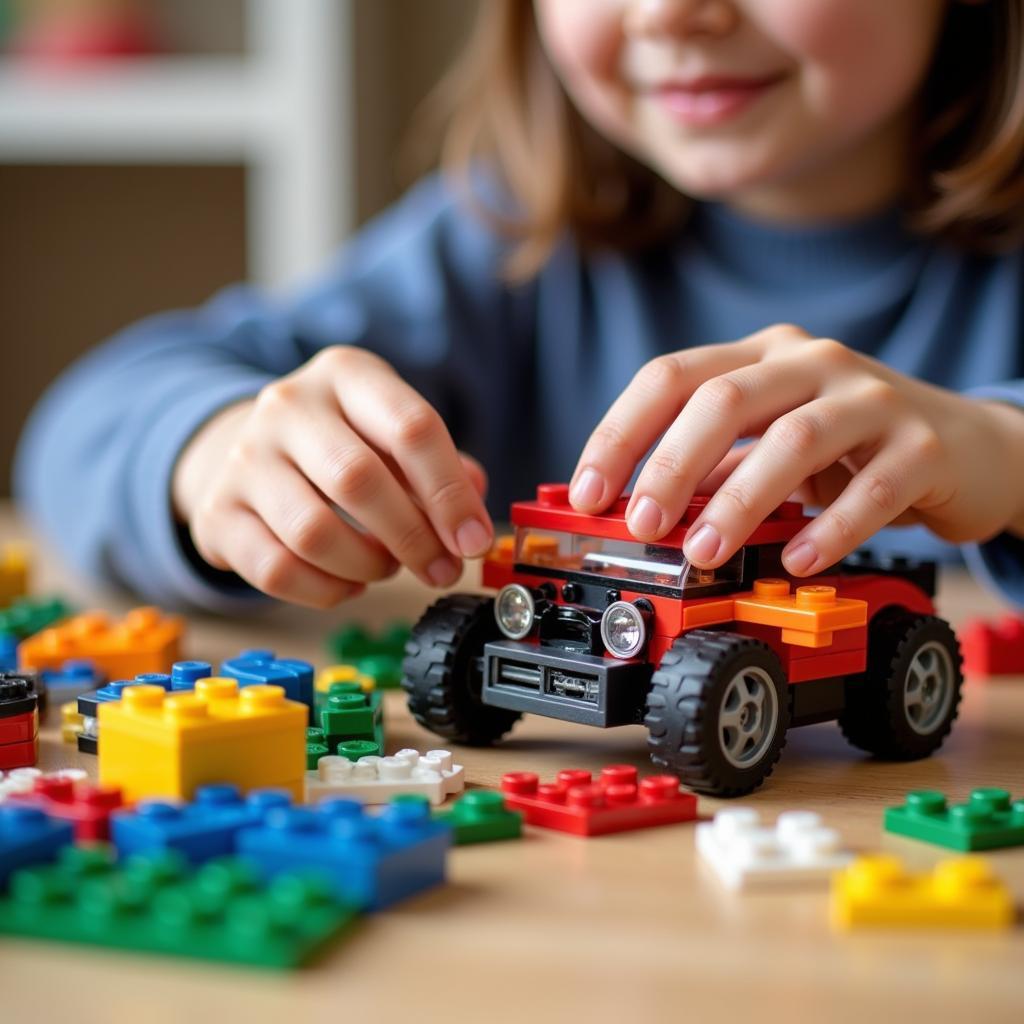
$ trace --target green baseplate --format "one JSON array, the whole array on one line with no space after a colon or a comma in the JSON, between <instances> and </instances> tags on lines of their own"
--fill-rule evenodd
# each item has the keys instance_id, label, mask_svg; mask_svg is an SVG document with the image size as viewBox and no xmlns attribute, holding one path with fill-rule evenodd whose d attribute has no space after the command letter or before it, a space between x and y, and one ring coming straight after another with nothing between
<instances>
[{"instance_id":1,"label":"green baseplate","mask_svg":"<svg viewBox=\"0 0 1024 1024\"><path fill-rule=\"evenodd\" d=\"M885 810L884 826L887 831L960 851L979 851L1024 844L1024 798L1011 802L1010 794L1001 788L974 789L966 803L949 805L942 792L928 791L908 792L905 805Z\"/></svg>"},{"instance_id":2,"label":"green baseplate","mask_svg":"<svg viewBox=\"0 0 1024 1024\"><path fill-rule=\"evenodd\" d=\"M68 847L55 865L20 870L12 877L9 896L0 902L0 934L75 943L275 969L294 968L307 961L354 920L357 911L336 901L327 883L314 875L288 874L263 883L252 866L234 857L214 860L194 870L174 850L130 858L123 866L114 863L112 850L106 846Z\"/></svg>"},{"instance_id":3,"label":"green baseplate","mask_svg":"<svg viewBox=\"0 0 1024 1024\"><path fill-rule=\"evenodd\" d=\"M361 626L353 624L343 626L329 635L326 642L327 650L331 659L338 663L354 665L360 672L373 678L378 689L394 689L400 686L405 645L410 635L409 624L396 621L375 636Z\"/></svg>"}]
</instances>

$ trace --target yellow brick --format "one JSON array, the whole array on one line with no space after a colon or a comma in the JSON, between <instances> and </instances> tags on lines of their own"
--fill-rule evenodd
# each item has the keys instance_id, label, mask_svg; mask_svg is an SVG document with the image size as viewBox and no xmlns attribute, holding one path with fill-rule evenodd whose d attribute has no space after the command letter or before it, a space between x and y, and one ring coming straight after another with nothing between
<instances>
[{"instance_id":1,"label":"yellow brick","mask_svg":"<svg viewBox=\"0 0 1024 1024\"><path fill-rule=\"evenodd\" d=\"M832 886L832 922L838 928L869 926L927 928L1005 928L1013 924L1014 910L1012 895L1004 883L995 876L984 858L970 856L944 859L929 873L916 875L909 873L897 857L876 855L858 858L851 866L834 876Z\"/></svg>"},{"instance_id":2,"label":"yellow brick","mask_svg":"<svg viewBox=\"0 0 1024 1024\"><path fill-rule=\"evenodd\" d=\"M131 610L121 621L112 621L104 612L91 612L72 617L23 641L18 648L19 666L38 670L59 669L68 659L90 659L111 679L131 678L140 673L169 673L173 662L179 660L179 645L184 632L184 623L181 617L164 615L158 608L142 607Z\"/></svg>"},{"instance_id":3,"label":"yellow brick","mask_svg":"<svg viewBox=\"0 0 1024 1024\"><path fill-rule=\"evenodd\" d=\"M9 542L4 544L0 553L0 608L5 606L28 593L28 579L30 564L30 546L20 542Z\"/></svg>"},{"instance_id":4,"label":"yellow brick","mask_svg":"<svg viewBox=\"0 0 1024 1024\"><path fill-rule=\"evenodd\" d=\"M64 743L76 743L78 735L82 733L84 727L83 716L77 711L76 701L72 700L62 705L60 710L61 716L61 735Z\"/></svg>"},{"instance_id":5,"label":"yellow brick","mask_svg":"<svg viewBox=\"0 0 1024 1024\"><path fill-rule=\"evenodd\" d=\"M357 682L363 690L369 692L375 688L375 679L359 671L355 665L339 664L325 667L317 673L315 684L315 689L319 692L327 692L332 684L339 682Z\"/></svg>"},{"instance_id":6,"label":"yellow brick","mask_svg":"<svg viewBox=\"0 0 1024 1024\"><path fill-rule=\"evenodd\" d=\"M125 688L121 700L101 704L98 709L101 740L99 744L99 782L121 787L127 802L149 797L191 799L197 787L206 783L231 782L244 791L264 787L287 788L298 802L303 795L307 709L303 704L287 700L282 687L257 685L239 688L234 679L211 678L197 682L194 693L170 693L157 686L142 685Z\"/></svg>"}]
</instances>

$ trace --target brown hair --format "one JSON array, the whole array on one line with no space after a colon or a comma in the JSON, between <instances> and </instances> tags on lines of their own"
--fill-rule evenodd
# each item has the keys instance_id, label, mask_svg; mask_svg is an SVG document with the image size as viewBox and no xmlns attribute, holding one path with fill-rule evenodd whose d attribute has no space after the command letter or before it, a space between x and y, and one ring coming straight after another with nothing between
<instances>
[{"instance_id":1,"label":"brown hair","mask_svg":"<svg viewBox=\"0 0 1024 1024\"><path fill-rule=\"evenodd\" d=\"M466 188L474 204L496 228L515 243L506 269L517 280L536 273L566 229L586 248L644 249L679 229L691 204L686 196L600 135L575 109L542 47L530 0L483 0L470 44L436 91L435 101L446 120L441 156L443 170ZM916 161L905 201L912 227L927 236L947 239L966 249L991 253L1024 242L1024 0L953 0L921 95ZM483 201L471 186L471 169L482 165L495 170L514 203L514 214Z\"/></svg>"}]
</instances>

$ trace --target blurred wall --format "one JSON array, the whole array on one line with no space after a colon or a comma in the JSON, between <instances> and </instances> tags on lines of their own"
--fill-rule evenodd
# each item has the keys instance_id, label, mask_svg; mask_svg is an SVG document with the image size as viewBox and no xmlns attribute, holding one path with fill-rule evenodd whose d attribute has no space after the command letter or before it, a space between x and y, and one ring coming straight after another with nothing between
<instances>
[{"instance_id":1,"label":"blurred wall","mask_svg":"<svg viewBox=\"0 0 1024 1024\"><path fill-rule=\"evenodd\" d=\"M135 319L164 309L197 304L222 286L245 278L245 171L230 167L147 167L7 166L0 163L0 376L8 384L0 411L0 493L8 495L11 459L22 422L47 384L76 357ZM396 159L414 110L457 50L476 10L477 0L356 0L357 209L363 221L396 197L402 186ZM210 5L208 0L178 0L164 7L170 37L197 52L235 50L243 39L227 3Z\"/></svg>"}]
</instances>

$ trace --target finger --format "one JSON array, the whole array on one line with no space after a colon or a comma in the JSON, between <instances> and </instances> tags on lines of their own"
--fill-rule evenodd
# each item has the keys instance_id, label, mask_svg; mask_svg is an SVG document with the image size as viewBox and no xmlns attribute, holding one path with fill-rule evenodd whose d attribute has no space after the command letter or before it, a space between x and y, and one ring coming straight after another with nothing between
<instances>
[{"instance_id":1,"label":"finger","mask_svg":"<svg viewBox=\"0 0 1024 1024\"><path fill-rule=\"evenodd\" d=\"M676 417L697 388L705 381L758 360L761 350L760 343L748 339L741 342L705 346L660 357L645 365L611 406L585 444L570 483L570 502L581 512L600 512L619 497L637 465L664 430Z\"/></svg>"},{"instance_id":2,"label":"finger","mask_svg":"<svg viewBox=\"0 0 1024 1024\"><path fill-rule=\"evenodd\" d=\"M812 360L789 357L748 365L719 376L702 384L667 431L643 467L625 513L630 532L640 540L651 541L660 538L679 521L699 483L719 463L736 441L760 426L816 398L822 383Z\"/></svg>"},{"instance_id":3,"label":"finger","mask_svg":"<svg viewBox=\"0 0 1024 1024\"><path fill-rule=\"evenodd\" d=\"M895 520L926 493L933 468L924 460L908 459L903 447L889 442L851 479L839 496L786 546L782 554L783 565L794 576L812 575L836 563Z\"/></svg>"},{"instance_id":4,"label":"finger","mask_svg":"<svg viewBox=\"0 0 1024 1024\"><path fill-rule=\"evenodd\" d=\"M367 442L396 461L405 476L438 537L455 557L480 557L489 550L493 540L493 527L480 495L462 461L447 428L437 411L383 361L360 362L357 381L353 384L351 377L337 389L337 396L346 419Z\"/></svg>"},{"instance_id":5,"label":"finger","mask_svg":"<svg viewBox=\"0 0 1024 1024\"><path fill-rule=\"evenodd\" d=\"M486 497L489 483L486 472L481 464L472 456L460 451L459 457L468 476L475 489L482 499Z\"/></svg>"},{"instance_id":6,"label":"finger","mask_svg":"<svg viewBox=\"0 0 1024 1024\"><path fill-rule=\"evenodd\" d=\"M282 544L304 561L332 576L359 582L372 582L394 574L399 564L383 544L346 523L294 465L284 459L270 459L263 464L258 478L250 476L243 485L244 498Z\"/></svg>"},{"instance_id":7,"label":"finger","mask_svg":"<svg viewBox=\"0 0 1024 1024\"><path fill-rule=\"evenodd\" d=\"M442 587L454 584L461 572L461 563L447 552L428 520L388 469L382 459L350 426L335 407L311 404L287 418L279 442L288 457L324 495L381 541L391 554L429 585Z\"/></svg>"},{"instance_id":8,"label":"finger","mask_svg":"<svg viewBox=\"0 0 1024 1024\"><path fill-rule=\"evenodd\" d=\"M283 545L253 510L240 505L220 514L222 519L216 532L217 540L207 547L200 548L200 553L212 564L226 565L258 590L278 599L318 609L328 608L359 594L365 589L363 584L331 576L306 563Z\"/></svg>"},{"instance_id":9,"label":"finger","mask_svg":"<svg viewBox=\"0 0 1024 1024\"><path fill-rule=\"evenodd\" d=\"M728 477L739 463L749 454L753 447L753 443L745 443L733 447L720 461L703 480L699 482L695 490L695 494L711 496Z\"/></svg>"},{"instance_id":10,"label":"finger","mask_svg":"<svg viewBox=\"0 0 1024 1024\"><path fill-rule=\"evenodd\" d=\"M849 392L843 396L820 398L807 403L777 419L754 445L753 449L710 499L687 533L683 551L690 561L703 568L715 568L731 556L747 539L754 530L807 479L855 449L867 450L880 442L890 424L882 407L869 420L863 416L864 400L860 392Z\"/></svg>"}]
</instances>

